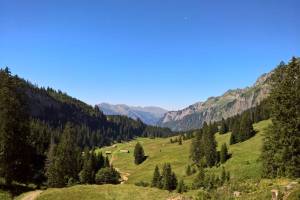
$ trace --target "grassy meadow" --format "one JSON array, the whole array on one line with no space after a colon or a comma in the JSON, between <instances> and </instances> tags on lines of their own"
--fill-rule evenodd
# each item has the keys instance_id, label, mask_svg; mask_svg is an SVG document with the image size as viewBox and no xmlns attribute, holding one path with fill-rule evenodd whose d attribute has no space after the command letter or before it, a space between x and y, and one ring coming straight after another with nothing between
<instances>
[{"instance_id":1,"label":"grassy meadow","mask_svg":"<svg viewBox=\"0 0 300 200\"><path fill-rule=\"evenodd\" d=\"M176 143L170 144L170 138L158 138L154 139L144 138L137 138L136 140L129 142L116 144L116 145L99 149L96 151L105 153L107 151L111 152L110 158L114 167L118 168L123 174L129 175L126 183L131 184L141 181L151 182L152 175L155 167L157 165L161 168L164 163L167 162L171 163L172 167L178 178L182 178L190 185L195 175L187 177L185 171L188 164L192 164L189 156L191 140L183 141L183 145L179 145ZM232 145L229 146L230 133L224 134L222 135L216 134L216 139L218 143L218 149L224 143L228 144L229 148L229 152L232 156L224 165L226 169L230 171L232 179L237 180L243 180L247 179L260 178L261 164L260 159L260 155L262 144L262 138L265 130L271 123L270 119L253 125L257 133L254 137L244 142ZM139 165L134 164L133 150L137 141L141 143L145 151L145 153L148 157L146 161ZM221 167L208 169L209 172L218 174L221 170ZM129 150L131 153L123 153L119 150Z\"/></svg>"}]
</instances>

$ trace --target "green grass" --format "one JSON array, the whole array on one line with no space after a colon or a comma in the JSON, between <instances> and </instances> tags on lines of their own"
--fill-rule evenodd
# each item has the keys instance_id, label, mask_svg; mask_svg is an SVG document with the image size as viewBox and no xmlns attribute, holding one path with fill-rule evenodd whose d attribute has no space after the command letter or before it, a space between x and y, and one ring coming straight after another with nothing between
<instances>
[{"instance_id":1,"label":"green grass","mask_svg":"<svg viewBox=\"0 0 300 200\"><path fill-rule=\"evenodd\" d=\"M151 188L145 188L139 187L132 185L126 184L121 185L83 185L60 189L49 189L42 193L37 200L97 200L116 200L114 199L123 200L139 200L143 199L148 200L159 200L161 199L165 200L171 197L178 196L178 194L170 193L167 191Z\"/></svg>"},{"instance_id":2,"label":"green grass","mask_svg":"<svg viewBox=\"0 0 300 200\"><path fill-rule=\"evenodd\" d=\"M128 181L126 183L132 184L141 181L150 182L155 166L158 165L161 169L163 163L167 162L171 163L173 169L178 177L184 179L187 184L191 183L194 177L193 176L187 177L185 175L185 169L187 165L192 163L190 162L189 155L191 140L185 141L184 140L183 145L173 144L169 142L170 138L159 138L153 139L143 138L139 138L130 142L116 144L116 147L107 147L96 150L99 152L111 151L112 153L113 165L122 172L130 174ZM244 142L232 145L229 146L229 151L232 155L232 158L227 161L224 165L226 169L230 171L232 179L239 180L251 179L256 178L260 178L261 166L260 156L262 145L263 134L267 127L271 124L271 120L266 120L253 125L257 133L254 137ZM148 157L146 161L138 166L134 164L133 149L138 140L144 148L145 152ZM225 142L229 145L230 133L222 135L216 134L216 139L218 143L218 149ZM221 167L215 168L208 169L209 172L220 173ZM121 148L130 150L130 153L120 153Z\"/></svg>"},{"instance_id":3,"label":"green grass","mask_svg":"<svg viewBox=\"0 0 300 200\"><path fill-rule=\"evenodd\" d=\"M0 189L0 200L11 200L12 198L10 193L6 191L4 191Z\"/></svg>"}]
</instances>

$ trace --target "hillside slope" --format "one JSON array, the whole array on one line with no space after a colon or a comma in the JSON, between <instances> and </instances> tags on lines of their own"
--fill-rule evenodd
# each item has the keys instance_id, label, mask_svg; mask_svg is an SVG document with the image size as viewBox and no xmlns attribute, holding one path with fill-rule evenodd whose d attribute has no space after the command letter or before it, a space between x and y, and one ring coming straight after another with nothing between
<instances>
[{"instance_id":1,"label":"hillside slope","mask_svg":"<svg viewBox=\"0 0 300 200\"><path fill-rule=\"evenodd\" d=\"M269 73L261 76L252 87L249 87L242 89L229 90L221 96L208 98L206 102L199 102L192 105L182 110L176 111L171 111L166 113L162 119L157 123L161 126L171 128L172 130L181 131L201 128L202 124L205 122L209 123L210 122L219 121L223 118L225 119L239 114L248 109L254 107L267 97L270 91L269 80L271 73Z\"/></svg>"},{"instance_id":2,"label":"hillside slope","mask_svg":"<svg viewBox=\"0 0 300 200\"><path fill-rule=\"evenodd\" d=\"M151 106L147 107L131 106L120 104L114 105L106 103L102 103L97 105L100 109L105 115L121 115L129 117L134 119L138 119L138 118L146 124L151 125L156 125L158 122L164 115L167 111L168 110L163 109L163 108Z\"/></svg>"},{"instance_id":3,"label":"hillside slope","mask_svg":"<svg viewBox=\"0 0 300 200\"><path fill-rule=\"evenodd\" d=\"M132 185L90 185L88 186L76 186L68 188L58 189L50 189L42 193L37 200L79 200L117 200L115 199L122 200L139 200L143 199L152 200L162 199L167 200L165 199L171 198L175 196L180 196L177 194L172 194L167 191L151 188L145 188L139 187Z\"/></svg>"},{"instance_id":4,"label":"hillside slope","mask_svg":"<svg viewBox=\"0 0 300 200\"><path fill-rule=\"evenodd\" d=\"M193 176L187 177L185 175L185 170L188 164L192 164L189 158L191 140L184 141L182 146L175 143L171 144L169 138L165 139L161 138L152 139L144 138L137 138L139 139L126 143L121 143L114 146L102 148L97 150L102 152L111 151L112 153L112 164L124 174L129 175L126 183L130 183L132 184L141 181L151 182L151 180L155 166L157 165L161 168L164 162L169 162L179 178L183 178L189 184L193 181ZM253 125L257 132L257 134L252 138L244 142L232 145L229 146L229 151L232 155L232 158L225 163L225 166L231 173L232 178L236 180L251 178L256 178L260 177L260 172L261 162L259 158L260 156L262 144L262 140L265 129L271 124L270 120L266 120ZM138 166L134 164L133 152L136 141L139 141L142 145L148 158L145 162ZM230 135L231 133L221 135L217 134L216 138L219 147L225 142L229 144ZM216 173L220 173L221 168L213 168L208 170ZM122 148L130 151L130 153L121 153Z\"/></svg>"}]
</instances>

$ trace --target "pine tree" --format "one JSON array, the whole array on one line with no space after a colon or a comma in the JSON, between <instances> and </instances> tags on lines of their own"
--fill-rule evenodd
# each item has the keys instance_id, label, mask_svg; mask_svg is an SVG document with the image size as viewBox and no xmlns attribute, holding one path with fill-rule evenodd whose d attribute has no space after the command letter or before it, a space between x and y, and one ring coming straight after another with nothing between
<instances>
[{"instance_id":1,"label":"pine tree","mask_svg":"<svg viewBox=\"0 0 300 200\"><path fill-rule=\"evenodd\" d=\"M181 145L182 145L182 138L183 137L179 136L178 144Z\"/></svg>"},{"instance_id":2,"label":"pine tree","mask_svg":"<svg viewBox=\"0 0 300 200\"><path fill-rule=\"evenodd\" d=\"M226 143L224 143L221 148L220 157L220 161L222 164L225 163L229 156L228 155L228 151Z\"/></svg>"},{"instance_id":3,"label":"pine tree","mask_svg":"<svg viewBox=\"0 0 300 200\"><path fill-rule=\"evenodd\" d=\"M195 137L192 140L192 142L190 152L190 157L193 162L199 167L201 163L201 160L204 156L204 149L203 151L204 146L202 142L202 132L198 131L200 132L195 133Z\"/></svg>"},{"instance_id":4,"label":"pine tree","mask_svg":"<svg viewBox=\"0 0 300 200\"><path fill-rule=\"evenodd\" d=\"M30 127L29 126L29 118L27 110L27 104L24 96L20 92L22 85L18 84L13 77L12 77L8 68L4 70L0 70L0 176L4 177L6 183L9 185L12 181L27 182L31 176L31 167L30 165L31 161L32 149L29 144Z\"/></svg>"},{"instance_id":5,"label":"pine tree","mask_svg":"<svg viewBox=\"0 0 300 200\"><path fill-rule=\"evenodd\" d=\"M145 156L143 148L139 142L138 142L135 147L134 152L135 164L137 164L137 165L142 163L145 159Z\"/></svg>"},{"instance_id":6,"label":"pine tree","mask_svg":"<svg viewBox=\"0 0 300 200\"><path fill-rule=\"evenodd\" d=\"M232 128L232 133L230 139L230 144L234 144L238 142L239 140L240 142L239 137L240 125L240 121L238 117L235 117L237 118L233 120L232 123L233 123Z\"/></svg>"},{"instance_id":7,"label":"pine tree","mask_svg":"<svg viewBox=\"0 0 300 200\"><path fill-rule=\"evenodd\" d=\"M221 183L224 184L227 180L227 176L226 171L224 167L222 167L221 178Z\"/></svg>"},{"instance_id":8,"label":"pine tree","mask_svg":"<svg viewBox=\"0 0 300 200\"><path fill-rule=\"evenodd\" d=\"M224 134L228 132L228 128L226 123L223 117L221 123L221 124L219 132L220 134Z\"/></svg>"},{"instance_id":9,"label":"pine tree","mask_svg":"<svg viewBox=\"0 0 300 200\"><path fill-rule=\"evenodd\" d=\"M167 164L164 164L163 169L161 182L162 184L162 188L169 191L175 190L177 186L177 180L176 176L174 172L172 172L171 165L169 163L165 163Z\"/></svg>"},{"instance_id":10,"label":"pine tree","mask_svg":"<svg viewBox=\"0 0 300 200\"><path fill-rule=\"evenodd\" d=\"M106 156L104 160L103 168L104 167L105 168L110 167L110 162L108 156Z\"/></svg>"},{"instance_id":11,"label":"pine tree","mask_svg":"<svg viewBox=\"0 0 300 200\"><path fill-rule=\"evenodd\" d=\"M205 186L205 172L203 167L199 167L199 171L195 179L194 178L194 182L193 184L194 188L200 188Z\"/></svg>"},{"instance_id":12,"label":"pine tree","mask_svg":"<svg viewBox=\"0 0 300 200\"><path fill-rule=\"evenodd\" d=\"M75 130L71 124L67 123L61 136L60 141L55 151L55 156L54 161L50 165L47 172L49 179L49 175L55 175L55 177L52 176L53 179L48 180L48 185L52 187L63 187L68 184L69 180L73 179L74 181L78 180L78 175L80 168L80 163L78 159L80 154L80 152L77 146L76 141L75 134L76 134Z\"/></svg>"},{"instance_id":13,"label":"pine tree","mask_svg":"<svg viewBox=\"0 0 300 200\"><path fill-rule=\"evenodd\" d=\"M206 159L207 165L210 167L214 166L217 162L217 149L216 151L217 144L215 138L215 136L213 132L209 126L208 129L204 130L203 136L204 154L204 155Z\"/></svg>"},{"instance_id":14,"label":"pine tree","mask_svg":"<svg viewBox=\"0 0 300 200\"><path fill-rule=\"evenodd\" d=\"M153 176L152 180L151 187L154 187L161 188L161 177L158 166L156 165Z\"/></svg>"},{"instance_id":15,"label":"pine tree","mask_svg":"<svg viewBox=\"0 0 300 200\"><path fill-rule=\"evenodd\" d=\"M281 63L272 76L272 89L270 95L270 101L271 115L273 126L268 130L265 138L262 156L264 176L269 177L283 176L292 177L300 177L300 133L300 111L299 113L300 107L300 59L293 58L288 65Z\"/></svg>"},{"instance_id":16,"label":"pine tree","mask_svg":"<svg viewBox=\"0 0 300 200\"><path fill-rule=\"evenodd\" d=\"M186 169L186 175L189 176L192 174L191 167L189 164Z\"/></svg>"},{"instance_id":17,"label":"pine tree","mask_svg":"<svg viewBox=\"0 0 300 200\"><path fill-rule=\"evenodd\" d=\"M93 151L90 153L88 150L84 152L84 160L83 167L79 174L79 178L81 183L86 184L92 184L95 182L96 164L95 155Z\"/></svg>"},{"instance_id":18,"label":"pine tree","mask_svg":"<svg viewBox=\"0 0 300 200\"><path fill-rule=\"evenodd\" d=\"M255 135L255 132L253 128L253 121L251 119L250 114L249 112L245 112L242 116L240 124L239 138L238 142L242 142L250 138Z\"/></svg>"},{"instance_id":19,"label":"pine tree","mask_svg":"<svg viewBox=\"0 0 300 200\"><path fill-rule=\"evenodd\" d=\"M177 189L176 189L178 193L182 193L186 192L186 187L184 183L183 179L181 179L178 184L177 187Z\"/></svg>"}]
</instances>

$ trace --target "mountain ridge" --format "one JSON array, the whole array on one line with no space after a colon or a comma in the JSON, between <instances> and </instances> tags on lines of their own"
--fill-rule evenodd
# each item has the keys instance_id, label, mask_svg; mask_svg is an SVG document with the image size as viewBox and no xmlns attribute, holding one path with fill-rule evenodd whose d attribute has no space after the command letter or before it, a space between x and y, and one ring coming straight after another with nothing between
<instances>
[{"instance_id":1,"label":"mountain ridge","mask_svg":"<svg viewBox=\"0 0 300 200\"><path fill-rule=\"evenodd\" d=\"M157 123L163 116L167 111L168 110L155 106L144 106L146 107L138 106L131 106L124 104L117 104L103 103L99 103L101 104L97 104L97 105L102 112L107 115L121 115L129 117L135 119L139 119L145 123L149 125L156 125Z\"/></svg>"},{"instance_id":2,"label":"mountain ridge","mask_svg":"<svg viewBox=\"0 0 300 200\"><path fill-rule=\"evenodd\" d=\"M223 118L225 119L241 113L242 112L259 104L263 100L267 97L270 91L270 87L269 82L272 72L268 73L265 73L260 76L252 86L241 89L241 88L227 90L223 95L215 97L209 97L206 101L202 102L198 102L178 111L169 111L162 117L158 123L159 126L166 127L170 128L175 131L182 131L200 128L204 122L210 122L219 121Z\"/></svg>"}]
</instances>

